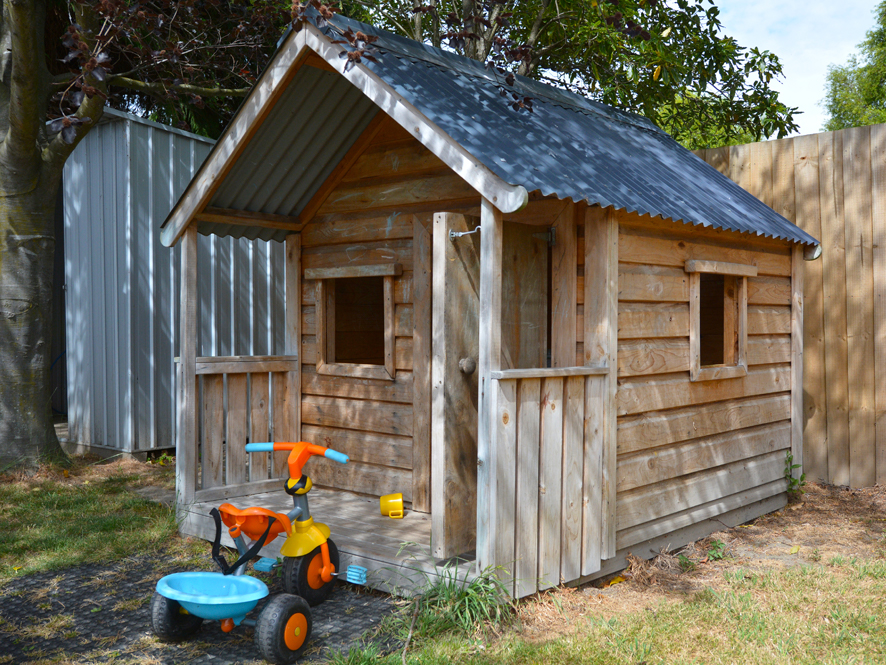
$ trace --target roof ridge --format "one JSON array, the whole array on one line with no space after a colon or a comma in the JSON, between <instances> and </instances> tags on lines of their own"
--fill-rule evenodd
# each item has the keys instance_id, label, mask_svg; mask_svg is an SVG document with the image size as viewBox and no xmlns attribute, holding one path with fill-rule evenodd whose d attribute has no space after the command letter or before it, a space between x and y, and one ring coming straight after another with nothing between
<instances>
[{"instance_id":1,"label":"roof ridge","mask_svg":"<svg viewBox=\"0 0 886 665\"><path fill-rule=\"evenodd\" d=\"M453 52L401 36L379 27L337 14L327 23L337 30L343 29L335 22L342 22L348 27L379 36L392 45L376 44L383 51L391 51L410 60L416 60L464 75L484 80L495 85L503 85L498 76L492 75L484 64ZM645 117L592 100L569 90L527 77L515 73L515 80L520 90L535 98L544 98L551 103L578 112L631 126L655 134L668 134Z\"/></svg>"}]
</instances>

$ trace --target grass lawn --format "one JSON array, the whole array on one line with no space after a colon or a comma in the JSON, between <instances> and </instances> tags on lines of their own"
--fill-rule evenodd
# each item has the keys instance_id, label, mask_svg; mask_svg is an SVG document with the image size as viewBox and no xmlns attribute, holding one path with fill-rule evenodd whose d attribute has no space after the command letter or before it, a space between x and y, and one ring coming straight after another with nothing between
<instances>
[{"instance_id":1,"label":"grass lawn","mask_svg":"<svg viewBox=\"0 0 886 665\"><path fill-rule=\"evenodd\" d=\"M374 642L388 647L373 646L334 658L336 663L393 665L406 663L556 663L681 664L886 663L886 491L877 488L855 491L810 484L802 502L738 528L727 530L677 552L664 552L651 564L637 559L622 577L576 589L557 589L514 603L503 602L494 579L484 578L469 588L439 587L419 601L403 600L400 611L383 622ZM177 536L173 510L142 498L134 490L147 485L173 486L172 464L148 464L119 460L109 463L78 458L70 470L48 466L31 475L20 473L0 476L0 508L4 517L0 534L0 586L15 589L16 579L31 573L164 551L174 561L200 560L205 567L209 544Z\"/></svg>"},{"instance_id":2,"label":"grass lawn","mask_svg":"<svg viewBox=\"0 0 886 665\"><path fill-rule=\"evenodd\" d=\"M69 469L51 465L42 466L36 473L13 472L0 476L0 514L2 518L0 533L0 585L20 575L87 563L118 560L134 554L154 552L161 547L188 547L177 535L174 512L169 508L142 498L133 490L148 485L174 487L174 465L170 462L148 464L130 460L118 460L107 464L95 459L76 457Z\"/></svg>"}]
</instances>

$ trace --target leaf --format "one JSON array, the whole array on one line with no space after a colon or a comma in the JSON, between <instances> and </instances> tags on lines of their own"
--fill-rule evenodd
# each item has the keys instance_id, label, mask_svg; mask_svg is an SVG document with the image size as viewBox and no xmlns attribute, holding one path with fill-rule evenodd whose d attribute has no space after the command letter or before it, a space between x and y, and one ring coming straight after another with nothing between
<instances>
[{"instance_id":1,"label":"leaf","mask_svg":"<svg viewBox=\"0 0 886 665\"><path fill-rule=\"evenodd\" d=\"M653 78L654 81L658 81L659 78L661 74L662 69L662 65L658 65L655 69L654 71Z\"/></svg>"},{"instance_id":2,"label":"leaf","mask_svg":"<svg viewBox=\"0 0 886 665\"><path fill-rule=\"evenodd\" d=\"M660 35L662 39L663 39L667 38L670 34L672 29L671 27L667 27Z\"/></svg>"},{"instance_id":3,"label":"leaf","mask_svg":"<svg viewBox=\"0 0 886 665\"><path fill-rule=\"evenodd\" d=\"M625 578L622 576L617 576L610 581L608 586L612 586L621 583L625 581Z\"/></svg>"},{"instance_id":4,"label":"leaf","mask_svg":"<svg viewBox=\"0 0 886 665\"><path fill-rule=\"evenodd\" d=\"M799 552L800 548L800 546L798 545L794 545L790 550L790 554L796 554Z\"/></svg>"}]
</instances>

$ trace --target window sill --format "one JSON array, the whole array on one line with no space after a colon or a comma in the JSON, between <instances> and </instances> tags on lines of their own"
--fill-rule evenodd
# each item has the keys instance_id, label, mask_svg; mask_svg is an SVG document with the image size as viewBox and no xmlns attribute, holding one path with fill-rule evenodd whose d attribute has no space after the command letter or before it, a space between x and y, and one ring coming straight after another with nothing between
<instances>
[{"instance_id":1,"label":"window sill","mask_svg":"<svg viewBox=\"0 0 886 665\"><path fill-rule=\"evenodd\" d=\"M318 374L364 379L370 379L394 381L395 379L384 366L379 365L340 363L318 363L316 369Z\"/></svg>"},{"instance_id":2,"label":"window sill","mask_svg":"<svg viewBox=\"0 0 886 665\"><path fill-rule=\"evenodd\" d=\"M735 365L733 366L720 366L704 367L696 370L690 373L690 377L691 381L707 381L745 377L747 374L747 365Z\"/></svg>"}]
</instances>

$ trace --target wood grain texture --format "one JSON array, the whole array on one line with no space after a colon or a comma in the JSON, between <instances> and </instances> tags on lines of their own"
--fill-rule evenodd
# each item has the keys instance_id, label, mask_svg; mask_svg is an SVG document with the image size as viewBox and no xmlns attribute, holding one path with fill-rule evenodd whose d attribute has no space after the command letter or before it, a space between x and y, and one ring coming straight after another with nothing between
<instances>
[{"instance_id":1,"label":"wood grain texture","mask_svg":"<svg viewBox=\"0 0 886 665\"><path fill-rule=\"evenodd\" d=\"M294 435L292 422L294 401L299 400L297 396L291 394L289 390L290 385L288 372L276 372L271 374L271 388L272 392L271 409L271 414L273 426L273 441L291 441L297 439ZM280 479L288 478L288 468L286 463L288 455L288 451L275 451L272 456L272 477Z\"/></svg>"},{"instance_id":2,"label":"wood grain texture","mask_svg":"<svg viewBox=\"0 0 886 665\"><path fill-rule=\"evenodd\" d=\"M803 280L803 249L799 245L794 248L793 257L794 273L792 279L792 334L790 338L790 359L792 371L791 392L791 449L793 464L800 466L793 472L795 478L800 479L803 473L803 326L803 309L804 305L803 294L804 287Z\"/></svg>"},{"instance_id":3,"label":"wood grain texture","mask_svg":"<svg viewBox=\"0 0 886 665\"><path fill-rule=\"evenodd\" d=\"M618 376L623 377L689 371L690 367L690 343L689 339L681 337L644 340L624 340L619 342L618 349Z\"/></svg>"},{"instance_id":4,"label":"wood grain texture","mask_svg":"<svg viewBox=\"0 0 886 665\"><path fill-rule=\"evenodd\" d=\"M618 455L630 453L654 447L790 419L791 415L791 397L787 392L761 397L745 397L661 412L650 412L618 419Z\"/></svg>"},{"instance_id":5,"label":"wood grain texture","mask_svg":"<svg viewBox=\"0 0 886 665\"><path fill-rule=\"evenodd\" d=\"M827 424L828 456L828 476L833 484L850 485L848 341L847 337L845 224L843 202L843 167L842 132L818 134L819 154L819 177L821 197L821 240L828 250L821 256L823 276L825 353L825 372L828 388L825 408Z\"/></svg>"},{"instance_id":6,"label":"wood grain texture","mask_svg":"<svg viewBox=\"0 0 886 665\"><path fill-rule=\"evenodd\" d=\"M227 406L226 415L225 476L226 484L233 485L240 484L247 481L246 453L245 448L247 441L248 396L247 375L243 374L232 374L227 376Z\"/></svg>"},{"instance_id":7,"label":"wood grain texture","mask_svg":"<svg viewBox=\"0 0 886 665\"><path fill-rule=\"evenodd\" d=\"M791 331L791 308L784 306L771 306L749 305L747 310L748 320L748 335L777 335L782 334L789 335Z\"/></svg>"},{"instance_id":8,"label":"wood grain texture","mask_svg":"<svg viewBox=\"0 0 886 665\"><path fill-rule=\"evenodd\" d=\"M476 546L477 500L477 411L478 374L464 375L457 366L461 358L477 358L479 338L479 296L478 292L480 241L476 234L449 241L449 231L462 232L475 229L478 219L455 214L439 213L434 216L432 276L433 280L431 414L431 483L434 489L431 499L433 553L436 558L443 559L469 551Z\"/></svg>"},{"instance_id":9,"label":"wood grain texture","mask_svg":"<svg viewBox=\"0 0 886 665\"><path fill-rule=\"evenodd\" d=\"M422 512L431 512L432 477L431 470L431 368L432 346L432 238L429 228L432 224L431 215L415 215L413 219L413 281L414 287L413 330L407 331L413 338L413 373L414 377L413 414L413 509ZM395 314L392 309L392 335L396 333L397 326ZM393 282L390 283L390 299L393 307Z\"/></svg>"},{"instance_id":10,"label":"wood grain texture","mask_svg":"<svg viewBox=\"0 0 886 665\"><path fill-rule=\"evenodd\" d=\"M551 318L551 367L569 367L575 363L576 335L577 271L576 226L576 205L566 206L553 225L556 239L551 255Z\"/></svg>"},{"instance_id":11,"label":"wood grain texture","mask_svg":"<svg viewBox=\"0 0 886 665\"><path fill-rule=\"evenodd\" d=\"M302 390L304 394L384 401L406 404L413 403L413 373L404 371L397 372L394 381L365 379L350 376L346 377L318 374L313 367L307 365L303 368L302 379Z\"/></svg>"},{"instance_id":12,"label":"wood grain texture","mask_svg":"<svg viewBox=\"0 0 886 665\"><path fill-rule=\"evenodd\" d=\"M680 477L619 494L617 513L618 531L660 518L743 491L778 480L783 480L785 456L783 450L770 453L687 476Z\"/></svg>"},{"instance_id":13,"label":"wood grain texture","mask_svg":"<svg viewBox=\"0 0 886 665\"><path fill-rule=\"evenodd\" d=\"M871 183L870 126L843 130L843 166L844 216L852 222L844 225L846 272L846 309L849 386L849 460L850 484L854 487L872 486L876 481L875 418L875 370L871 360L874 356L874 334L873 237L871 213Z\"/></svg>"},{"instance_id":14,"label":"wood grain texture","mask_svg":"<svg viewBox=\"0 0 886 665\"><path fill-rule=\"evenodd\" d=\"M748 305L778 305L789 306L791 303L791 282L790 278L771 277L757 277L753 278L747 278L748 300Z\"/></svg>"},{"instance_id":15,"label":"wood grain texture","mask_svg":"<svg viewBox=\"0 0 886 665\"><path fill-rule=\"evenodd\" d=\"M202 380L203 421L202 431L203 435L202 474L202 489L220 486L225 484L224 471L224 455L223 446L225 421L224 416L224 375L219 375L205 376Z\"/></svg>"},{"instance_id":16,"label":"wood grain texture","mask_svg":"<svg viewBox=\"0 0 886 665\"><path fill-rule=\"evenodd\" d=\"M786 391L790 389L790 365L768 365L749 368L746 377L699 383L688 381L684 374L660 375L647 378L627 378L619 380L619 389L616 401L619 416L661 409L713 402L742 397Z\"/></svg>"},{"instance_id":17,"label":"wood grain texture","mask_svg":"<svg viewBox=\"0 0 886 665\"><path fill-rule=\"evenodd\" d=\"M873 271L875 339L874 355L875 377L875 414L876 480L878 484L886 483L886 345L884 341L886 337L886 127L881 125L871 126L872 202L873 253ZM811 290L807 284L806 316L815 315L812 309ZM807 341L804 347L805 366L809 365L810 346ZM804 384L810 384L809 372L804 373Z\"/></svg>"},{"instance_id":18,"label":"wood grain texture","mask_svg":"<svg viewBox=\"0 0 886 665\"><path fill-rule=\"evenodd\" d=\"M620 261L627 263L679 267L683 267L687 261L698 260L733 263L755 267L759 275L790 276L790 256L786 249L778 246L772 247L770 251L748 249L736 233L732 238L725 236L718 242L707 242L696 233L696 227L685 227L680 233L655 231L626 224L621 227L619 240L621 248Z\"/></svg>"},{"instance_id":19,"label":"wood grain texture","mask_svg":"<svg viewBox=\"0 0 886 665\"><path fill-rule=\"evenodd\" d=\"M804 285L804 326L803 330L804 362L804 411L803 415L804 431L804 469L810 480L828 480L828 450L826 408L827 385L825 376L824 301L822 271L823 259L803 263ZM821 212L821 200L819 184L819 144L815 135L794 138L794 182L796 205L796 224L816 238L822 239Z\"/></svg>"},{"instance_id":20,"label":"wood grain texture","mask_svg":"<svg viewBox=\"0 0 886 665\"><path fill-rule=\"evenodd\" d=\"M413 238L413 218L412 214L396 213L372 217L362 216L356 219L335 219L319 223L311 223L306 225L301 233L302 247L311 247Z\"/></svg>"},{"instance_id":21,"label":"wood grain texture","mask_svg":"<svg viewBox=\"0 0 886 665\"><path fill-rule=\"evenodd\" d=\"M684 270L688 273L696 272L750 277L754 277L758 275L757 267L749 264L733 263L722 261L693 259L685 261Z\"/></svg>"},{"instance_id":22,"label":"wood grain texture","mask_svg":"<svg viewBox=\"0 0 886 665\"><path fill-rule=\"evenodd\" d=\"M353 461L408 470L412 470L413 446L411 437L388 435L346 429L309 425L305 424L303 428L304 439L313 443L335 449L348 455Z\"/></svg>"},{"instance_id":23,"label":"wood grain texture","mask_svg":"<svg viewBox=\"0 0 886 665\"><path fill-rule=\"evenodd\" d=\"M270 386L268 373L256 373L249 376L249 407L250 411L249 424L249 442L261 442L270 441L270 423L269 419L270 405ZM250 453L248 457L249 481L259 481L268 479L269 453Z\"/></svg>"},{"instance_id":24,"label":"wood grain texture","mask_svg":"<svg viewBox=\"0 0 886 665\"><path fill-rule=\"evenodd\" d=\"M179 391L176 437L176 505L179 516L194 501L196 488L197 464L197 401L196 352L197 309L197 225L191 225L183 232L181 252L181 273L180 358L178 373Z\"/></svg>"},{"instance_id":25,"label":"wood grain texture","mask_svg":"<svg viewBox=\"0 0 886 665\"><path fill-rule=\"evenodd\" d=\"M618 278L618 298L620 302L633 301L656 302L689 302L689 276L682 268L620 263Z\"/></svg>"},{"instance_id":26,"label":"wood grain texture","mask_svg":"<svg viewBox=\"0 0 886 665\"><path fill-rule=\"evenodd\" d=\"M356 400L306 395L302 399L302 413L303 423L327 427L336 427L371 432L411 436L413 432L413 404L399 404L366 400Z\"/></svg>"},{"instance_id":27,"label":"wood grain texture","mask_svg":"<svg viewBox=\"0 0 886 665\"><path fill-rule=\"evenodd\" d=\"M689 308L687 304L681 303L659 303L623 302L618 305L618 339L641 339L654 338L689 337Z\"/></svg>"},{"instance_id":28,"label":"wood grain texture","mask_svg":"<svg viewBox=\"0 0 886 665\"><path fill-rule=\"evenodd\" d=\"M516 461L517 466L516 481L516 494L519 498L521 509L516 511L515 522L515 596L519 598L536 592L538 588L539 496L540 408L541 380L536 378L519 380L518 393L519 406L518 411Z\"/></svg>"},{"instance_id":29,"label":"wood grain texture","mask_svg":"<svg viewBox=\"0 0 886 665\"><path fill-rule=\"evenodd\" d=\"M496 502L496 450L494 439L496 430L495 419L498 412L498 384L490 376L491 372L501 369L501 261L503 223L501 213L490 201L483 199L481 205L480 293L478 367L479 390L477 455L478 459L477 500L477 558L481 569L501 562L495 560L494 541L497 535L494 513Z\"/></svg>"},{"instance_id":30,"label":"wood grain texture","mask_svg":"<svg viewBox=\"0 0 886 665\"><path fill-rule=\"evenodd\" d=\"M541 386L541 432L539 458L538 501L539 520L538 533L538 570L537 574L539 591L560 584L560 521L562 481L564 378L549 378L543 380Z\"/></svg>"},{"instance_id":31,"label":"wood grain texture","mask_svg":"<svg viewBox=\"0 0 886 665\"><path fill-rule=\"evenodd\" d=\"M562 486L560 516L560 575L563 580L572 580L580 577L582 565L583 479L585 386L585 377L569 377L564 379L563 423Z\"/></svg>"},{"instance_id":32,"label":"wood grain texture","mask_svg":"<svg viewBox=\"0 0 886 665\"><path fill-rule=\"evenodd\" d=\"M724 433L670 446L658 447L619 459L618 474L618 491L625 491L705 470L779 450L791 449L792 429L790 421L781 421L776 423Z\"/></svg>"}]
</instances>

